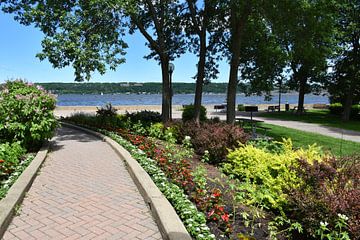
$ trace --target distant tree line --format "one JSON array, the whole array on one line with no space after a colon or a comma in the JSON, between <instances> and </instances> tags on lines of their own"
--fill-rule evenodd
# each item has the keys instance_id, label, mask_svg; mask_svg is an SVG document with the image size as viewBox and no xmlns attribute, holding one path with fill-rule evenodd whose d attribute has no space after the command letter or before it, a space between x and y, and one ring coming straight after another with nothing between
<instances>
[{"instance_id":1,"label":"distant tree line","mask_svg":"<svg viewBox=\"0 0 360 240\"><path fill-rule=\"evenodd\" d=\"M47 90L57 94L98 94L102 93L106 94L125 93L149 93L154 94L161 93L162 89L162 83L155 83L151 82L139 84L130 83L130 84L121 82L117 83L99 83L86 82L82 83L36 83L42 86ZM193 94L195 91L196 83L173 83L173 90L174 94ZM227 83L210 83L203 86L203 92L210 93L225 94L227 91ZM241 93L241 88L238 88L237 91Z\"/></svg>"},{"instance_id":2,"label":"distant tree line","mask_svg":"<svg viewBox=\"0 0 360 240\"><path fill-rule=\"evenodd\" d=\"M37 55L42 60L47 58L54 67L59 68L71 65L74 69L76 81L90 80L92 72L106 73L107 68L115 70L117 66L125 61L127 44L124 39L124 35L139 32L145 37L149 52L145 58L158 60L162 75L162 116L164 122L171 120L171 108L173 91L169 71L169 63L188 51L198 56L197 69L195 76L194 120L199 123L202 94L206 88L205 83L217 78L219 60L226 60L229 64L229 78L226 89L227 97L227 123L234 123L236 95L239 84L247 84L246 90L247 94L269 94L278 84L299 92L297 113L304 113L304 94L324 89L332 95L331 99L342 102L344 106L343 119L348 120L352 104L359 99L360 89L360 2L352 0L214 0L91 0L58 1L0 0L1 8L6 12L13 13L16 20L25 25L34 25L44 33L42 44L43 51Z\"/></svg>"}]
</instances>

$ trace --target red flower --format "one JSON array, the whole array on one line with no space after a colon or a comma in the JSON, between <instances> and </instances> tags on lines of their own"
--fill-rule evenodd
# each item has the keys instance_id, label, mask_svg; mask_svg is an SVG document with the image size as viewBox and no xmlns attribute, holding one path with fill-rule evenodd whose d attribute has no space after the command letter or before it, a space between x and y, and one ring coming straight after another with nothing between
<instances>
[{"instance_id":1,"label":"red flower","mask_svg":"<svg viewBox=\"0 0 360 240\"><path fill-rule=\"evenodd\" d=\"M6 162L2 159L0 159L0 163Z\"/></svg>"},{"instance_id":2,"label":"red flower","mask_svg":"<svg viewBox=\"0 0 360 240\"><path fill-rule=\"evenodd\" d=\"M221 217L224 222L228 222L229 220L229 214L225 213L226 214L221 215Z\"/></svg>"},{"instance_id":3,"label":"red flower","mask_svg":"<svg viewBox=\"0 0 360 240\"><path fill-rule=\"evenodd\" d=\"M212 197L217 198L215 197L220 197L221 195L220 191L214 191L212 195Z\"/></svg>"}]
</instances>

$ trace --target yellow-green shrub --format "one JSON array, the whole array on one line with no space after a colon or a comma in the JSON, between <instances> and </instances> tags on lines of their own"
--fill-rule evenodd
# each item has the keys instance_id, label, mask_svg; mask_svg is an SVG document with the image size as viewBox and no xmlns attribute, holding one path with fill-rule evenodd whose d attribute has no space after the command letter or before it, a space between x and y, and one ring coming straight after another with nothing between
<instances>
[{"instance_id":1,"label":"yellow-green shrub","mask_svg":"<svg viewBox=\"0 0 360 240\"><path fill-rule=\"evenodd\" d=\"M222 168L224 172L240 180L241 185L239 188L244 192L241 194L243 203L251 205L256 204L265 208L269 208L282 210L283 206L287 204L287 190L298 187L301 181L297 176L294 168L297 164L297 159L307 159L310 163L321 158L321 152L317 146L310 146L306 149L293 150L291 140L284 140L282 143L284 151L277 153L273 153L263 148L257 148L252 145L244 145L230 152L227 156L227 161Z\"/></svg>"}]
</instances>

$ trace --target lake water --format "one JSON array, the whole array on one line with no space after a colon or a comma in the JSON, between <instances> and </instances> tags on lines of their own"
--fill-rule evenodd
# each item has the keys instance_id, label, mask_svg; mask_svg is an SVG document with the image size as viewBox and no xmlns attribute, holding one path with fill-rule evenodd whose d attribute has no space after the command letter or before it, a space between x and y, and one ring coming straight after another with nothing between
<instances>
[{"instance_id":1,"label":"lake water","mask_svg":"<svg viewBox=\"0 0 360 240\"><path fill-rule=\"evenodd\" d=\"M104 95L96 94L87 94L83 95L79 94L66 94L57 96L57 106L102 106L109 102L113 105L161 105L161 94L102 94ZM251 96L247 97L243 94L238 94L236 100L237 104L274 104L278 103L278 96L275 95L271 101L264 101L264 96ZM207 105L220 104L226 102L226 94L203 94L203 105ZM173 105L184 105L193 103L194 99L194 94L176 94L173 98ZM321 103L328 104L329 100L327 96L309 94L305 96L305 104ZM282 94L282 103L297 104L298 100L298 95L295 93Z\"/></svg>"}]
</instances>

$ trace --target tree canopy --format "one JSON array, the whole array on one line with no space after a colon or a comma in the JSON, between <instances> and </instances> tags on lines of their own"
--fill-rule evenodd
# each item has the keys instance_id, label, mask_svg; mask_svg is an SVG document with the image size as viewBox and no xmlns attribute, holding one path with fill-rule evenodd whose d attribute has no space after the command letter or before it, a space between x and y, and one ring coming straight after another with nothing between
<instances>
[{"instance_id":1,"label":"tree canopy","mask_svg":"<svg viewBox=\"0 0 360 240\"><path fill-rule=\"evenodd\" d=\"M161 66L162 78L162 113L164 122L171 119L172 87L169 71L169 63L187 51L194 53L199 57L197 66L195 96L195 120L198 116L204 84L217 76L217 66L220 59L228 60L230 70L227 91L227 123L233 123L235 118L235 104L238 85L246 84L247 94L269 94L277 83L286 80L288 86L299 91L298 111L302 113L305 93L326 87L333 95L333 99L340 99L345 106L344 119L348 118L349 107L356 100L359 92L359 1L341 0L286 0L282 1L246 0L226 0L222 1L208 0L101 0L42 1L28 0L1 0L1 5L4 11L15 14L15 19L26 25L32 24L45 34L42 44L43 51L37 55L41 60L48 59L56 69L72 65L75 73L75 81L89 80L92 73L96 71L102 74L108 69L115 70L118 65L124 62L127 45L123 39L125 34L139 31L145 38L150 51L144 58L157 60ZM340 87L342 92L331 91Z\"/></svg>"}]
</instances>

